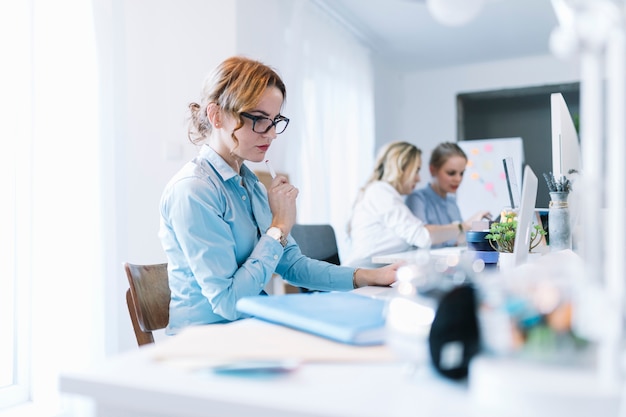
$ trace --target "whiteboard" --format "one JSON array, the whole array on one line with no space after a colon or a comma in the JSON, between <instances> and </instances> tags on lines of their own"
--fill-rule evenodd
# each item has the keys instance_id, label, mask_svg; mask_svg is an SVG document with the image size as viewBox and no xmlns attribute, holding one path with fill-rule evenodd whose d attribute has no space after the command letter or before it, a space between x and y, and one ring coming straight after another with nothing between
<instances>
[{"instance_id":1,"label":"whiteboard","mask_svg":"<svg viewBox=\"0 0 626 417\"><path fill-rule=\"evenodd\" d=\"M457 191L457 200L463 219L466 219L477 211L488 210L495 218L505 206L510 208L511 204L502 160L508 157L513 159L514 173L520 188L524 159L523 142L522 138L497 138L495 139L473 140L460 141L456 143L467 153L468 162L462 183Z\"/></svg>"}]
</instances>

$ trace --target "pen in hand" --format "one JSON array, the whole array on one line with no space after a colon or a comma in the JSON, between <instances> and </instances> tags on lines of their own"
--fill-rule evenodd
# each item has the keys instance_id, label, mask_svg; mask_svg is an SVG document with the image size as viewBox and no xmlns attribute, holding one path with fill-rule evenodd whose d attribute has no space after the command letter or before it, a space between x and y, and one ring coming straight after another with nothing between
<instances>
[{"instance_id":1,"label":"pen in hand","mask_svg":"<svg viewBox=\"0 0 626 417\"><path fill-rule=\"evenodd\" d=\"M265 160L265 164L266 164L269 170L269 172L273 180L276 176L276 173L271 165L269 160Z\"/></svg>"}]
</instances>

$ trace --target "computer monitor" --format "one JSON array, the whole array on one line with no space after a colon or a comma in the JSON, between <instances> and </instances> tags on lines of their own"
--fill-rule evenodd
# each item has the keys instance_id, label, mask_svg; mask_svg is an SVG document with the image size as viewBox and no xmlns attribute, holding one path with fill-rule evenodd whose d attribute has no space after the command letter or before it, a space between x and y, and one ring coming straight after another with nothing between
<instances>
[{"instance_id":1,"label":"computer monitor","mask_svg":"<svg viewBox=\"0 0 626 417\"><path fill-rule=\"evenodd\" d=\"M556 179L562 176L572 179L572 173L581 171L581 153L578 135L567 105L561 93L553 93L551 96L551 116L552 138L552 171Z\"/></svg>"},{"instance_id":2,"label":"computer monitor","mask_svg":"<svg viewBox=\"0 0 626 417\"><path fill-rule=\"evenodd\" d=\"M552 93L551 98L552 151L552 158L553 166L552 171L555 178L559 178L563 175L571 181L571 190L568 198L568 202L570 213L570 224L573 231L573 247L577 247L577 239L576 232L579 219L580 193L578 189L580 184L575 183L582 171L582 162L581 149L577 131L574 124L567 105L561 93Z\"/></svg>"},{"instance_id":3,"label":"computer monitor","mask_svg":"<svg viewBox=\"0 0 626 417\"><path fill-rule=\"evenodd\" d=\"M526 164L524 171L521 198L517 219L517 225L514 246L514 264L518 266L526 262L528 257L533 219L535 216L535 207L538 184L538 180L532 169Z\"/></svg>"}]
</instances>

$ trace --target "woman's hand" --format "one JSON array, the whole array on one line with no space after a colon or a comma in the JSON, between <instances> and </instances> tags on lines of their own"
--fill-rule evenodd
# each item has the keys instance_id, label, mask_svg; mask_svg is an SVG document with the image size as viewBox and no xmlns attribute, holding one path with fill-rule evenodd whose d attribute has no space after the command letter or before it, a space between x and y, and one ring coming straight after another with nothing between
<instances>
[{"instance_id":1,"label":"woman's hand","mask_svg":"<svg viewBox=\"0 0 626 417\"><path fill-rule=\"evenodd\" d=\"M486 211L479 211L475 213L468 219L463 222L463 227L464 231L468 231L472 229L472 226L474 222L486 220L491 220L492 216L490 212L485 210Z\"/></svg>"},{"instance_id":2,"label":"woman's hand","mask_svg":"<svg viewBox=\"0 0 626 417\"><path fill-rule=\"evenodd\" d=\"M296 220L296 201L299 191L297 188L290 184L285 176L279 175L273 179L268 192L268 198L273 217L271 226L280 228L285 236L289 234Z\"/></svg>"},{"instance_id":3,"label":"woman's hand","mask_svg":"<svg viewBox=\"0 0 626 417\"><path fill-rule=\"evenodd\" d=\"M398 268L402 266L402 261L375 269L363 269L359 268L356 272L355 277L355 282L357 287L370 286L389 286L395 282Z\"/></svg>"}]
</instances>

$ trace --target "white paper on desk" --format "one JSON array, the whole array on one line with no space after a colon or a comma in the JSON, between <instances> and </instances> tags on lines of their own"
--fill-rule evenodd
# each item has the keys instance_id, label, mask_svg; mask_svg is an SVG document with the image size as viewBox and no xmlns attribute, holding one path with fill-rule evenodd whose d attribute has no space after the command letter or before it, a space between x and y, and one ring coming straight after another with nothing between
<instances>
[{"instance_id":1,"label":"white paper on desk","mask_svg":"<svg viewBox=\"0 0 626 417\"><path fill-rule=\"evenodd\" d=\"M188 327L177 335L159 342L152 347L151 353L153 358L160 361L174 362L188 368L197 368L239 361L260 360L294 360L304 362L386 362L395 360L392 352L384 345L374 346L352 346L281 326L251 318L230 323Z\"/></svg>"}]
</instances>

